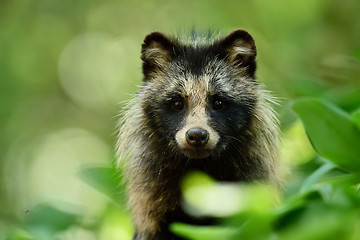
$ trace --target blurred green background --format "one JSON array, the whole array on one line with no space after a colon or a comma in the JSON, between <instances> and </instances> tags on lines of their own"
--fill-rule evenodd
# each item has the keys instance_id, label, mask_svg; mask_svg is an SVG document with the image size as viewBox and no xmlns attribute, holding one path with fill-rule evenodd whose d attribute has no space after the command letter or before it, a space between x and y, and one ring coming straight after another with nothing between
<instances>
[{"instance_id":1,"label":"blurred green background","mask_svg":"<svg viewBox=\"0 0 360 240\"><path fill-rule=\"evenodd\" d=\"M316 155L299 120L289 106L288 102L299 97L309 96L327 100L350 114L360 107L360 0L298 0L294 1L270 0L217 1L213 0L178 1L170 0L99 1L1 0L0 8L0 239L52 239L131 239L132 229L126 207L120 195L109 197L111 190L97 186L97 181L118 182L107 178L116 174L86 172L86 166L110 167L114 159L115 126L124 100L129 99L141 83L140 46L145 35L153 31L160 31L171 34L190 29L213 29L225 33L237 28L244 28L254 36L258 48L258 77L282 102L278 109L282 123L283 137L283 160L292 172L289 177L288 196L295 188L303 166L311 165Z\"/></svg>"}]
</instances>

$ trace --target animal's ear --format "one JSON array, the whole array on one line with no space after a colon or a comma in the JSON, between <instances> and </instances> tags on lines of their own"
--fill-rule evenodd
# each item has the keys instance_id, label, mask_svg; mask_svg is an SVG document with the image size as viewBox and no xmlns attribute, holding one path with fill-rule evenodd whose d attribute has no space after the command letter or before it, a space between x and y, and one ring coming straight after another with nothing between
<instances>
[{"instance_id":1,"label":"animal's ear","mask_svg":"<svg viewBox=\"0 0 360 240\"><path fill-rule=\"evenodd\" d=\"M143 72L145 76L145 80L149 79L153 73L157 73L163 71L167 64L172 61L172 60L177 53L178 46L177 42L170 39L163 34L159 32L153 32L145 37L144 41L142 45L141 56L142 61L143 59Z\"/></svg>"},{"instance_id":2,"label":"animal's ear","mask_svg":"<svg viewBox=\"0 0 360 240\"><path fill-rule=\"evenodd\" d=\"M248 74L253 77L256 69L256 64L255 60L257 52L256 51L256 47L255 42L251 35L247 32L243 30L238 29L231 32L223 38L219 42L220 49L225 56L228 61L235 66L245 68Z\"/></svg>"}]
</instances>

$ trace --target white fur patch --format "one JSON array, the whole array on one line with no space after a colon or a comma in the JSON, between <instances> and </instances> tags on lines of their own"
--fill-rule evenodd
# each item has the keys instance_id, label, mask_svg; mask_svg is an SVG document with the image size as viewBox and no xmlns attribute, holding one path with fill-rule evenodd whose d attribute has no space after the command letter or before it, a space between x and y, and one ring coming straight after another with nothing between
<instances>
[{"instance_id":1,"label":"white fur patch","mask_svg":"<svg viewBox=\"0 0 360 240\"><path fill-rule=\"evenodd\" d=\"M234 53L238 54L247 55L253 55L254 53L252 49L240 46L237 46L233 47L233 49Z\"/></svg>"}]
</instances>

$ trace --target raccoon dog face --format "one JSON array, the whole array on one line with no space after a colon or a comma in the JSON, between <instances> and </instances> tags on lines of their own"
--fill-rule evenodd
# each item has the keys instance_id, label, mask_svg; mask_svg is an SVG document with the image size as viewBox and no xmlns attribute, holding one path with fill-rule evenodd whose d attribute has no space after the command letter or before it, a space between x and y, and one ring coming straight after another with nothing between
<instances>
[{"instance_id":1,"label":"raccoon dog face","mask_svg":"<svg viewBox=\"0 0 360 240\"><path fill-rule=\"evenodd\" d=\"M177 39L167 37L158 32L152 33L146 37L142 46L142 54L144 79L145 85L140 93L142 97L142 107L148 120L148 125L157 137L159 146L163 152L170 155L185 156L192 159L218 157L225 151L245 145L248 134L247 130L253 117L253 112L257 99L256 95L258 86L254 79L256 50L253 38L246 32L242 30L237 30L220 39L205 40L201 43L196 40L191 40L185 43Z\"/></svg>"}]
</instances>

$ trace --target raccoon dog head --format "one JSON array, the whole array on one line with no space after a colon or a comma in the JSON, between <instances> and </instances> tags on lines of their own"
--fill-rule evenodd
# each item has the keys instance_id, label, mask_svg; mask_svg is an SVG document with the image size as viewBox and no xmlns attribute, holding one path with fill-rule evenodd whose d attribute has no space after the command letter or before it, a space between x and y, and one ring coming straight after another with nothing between
<instances>
[{"instance_id":1,"label":"raccoon dog head","mask_svg":"<svg viewBox=\"0 0 360 240\"><path fill-rule=\"evenodd\" d=\"M226 151L244 146L249 135L248 129L251 122L253 110L256 104L258 86L254 79L256 64L255 60L256 54L256 47L253 39L246 31L236 30L219 39L199 39L195 37L183 42L175 38L170 38L158 32L151 33L146 37L142 46L142 53L144 81L145 85L141 90L142 104L147 120L148 126L156 136L158 144L169 154L179 154L191 159L213 157L219 156Z\"/></svg>"}]
</instances>

